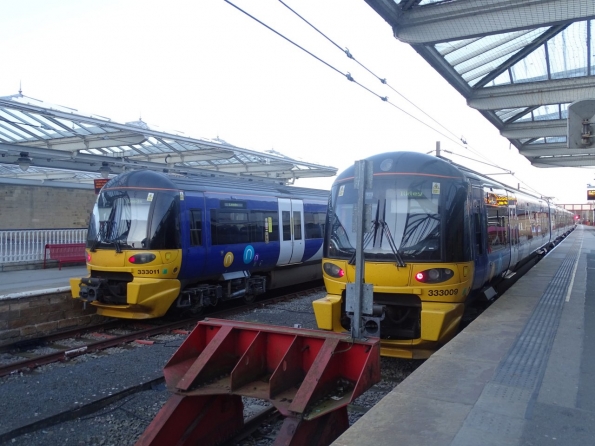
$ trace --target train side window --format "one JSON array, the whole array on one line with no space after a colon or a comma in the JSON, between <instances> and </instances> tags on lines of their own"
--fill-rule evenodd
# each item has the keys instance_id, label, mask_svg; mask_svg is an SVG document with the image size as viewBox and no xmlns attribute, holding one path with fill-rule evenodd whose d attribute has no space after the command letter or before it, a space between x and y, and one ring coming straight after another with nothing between
<instances>
[{"instance_id":1,"label":"train side window","mask_svg":"<svg viewBox=\"0 0 595 446\"><path fill-rule=\"evenodd\" d=\"M279 229L278 212L265 212L264 217L266 220L266 225L268 232L268 240L272 242L273 241L279 241Z\"/></svg>"},{"instance_id":2,"label":"train side window","mask_svg":"<svg viewBox=\"0 0 595 446\"><path fill-rule=\"evenodd\" d=\"M302 233L301 216L301 212L299 211L294 211L293 214L293 225L294 240L302 240Z\"/></svg>"},{"instance_id":3,"label":"train side window","mask_svg":"<svg viewBox=\"0 0 595 446\"><path fill-rule=\"evenodd\" d=\"M190 212L190 238L192 246L202 246L202 210L198 209L191 209Z\"/></svg>"},{"instance_id":4,"label":"train side window","mask_svg":"<svg viewBox=\"0 0 595 446\"><path fill-rule=\"evenodd\" d=\"M252 210L249 215L250 237L250 243L264 242L266 243L279 240L278 215L276 211Z\"/></svg>"},{"instance_id":5,"label":"train side window","mask_svg":"<svg viewBox=\"0 0 595 446\"><path fill-rule=\"evenodd\" d=\"M478 256L483 254L482 232L481 227L481 217L479 213L475 213L473 214L474 220L475 242Z\"/></svg>"},{"instance_id":6,"label":"train side window","mask_svg":"<svg viewBox=\"0 0 595 446\"><path fill-rule=\"evenodd\" d=\"M305 239L314 239L323 238L324 234L325 221L326 215L325 213L317 212L304 212L305 234Z\"/></svg>"},{"instance_id":7,"label":"train side window","mask_svg":"<svg viewBox=\"0 0 595 446\"><path fill-rule=\"evenodd\" d=\"M489 249L493 252L505 248L508 243L508 239L507 216L503 214L502 208L495 206L486 205L488 221L488 243Z\"/></svg>"},{"instance_id":8,"label":"train side window","mask_svg":"<svg viewBox=\"0 0 595 446\"><path fill-rule=\"evenodd\" d=\"M286 240L291 240L291 220L290 215L291 215L289 211L282 211L282 218L283 236L283 240L288 241Z\"/></svg>"},{"instance_id":9,"label":"train side window","mask_svg":"<svg viewBox=\"0 0 595 446\"><path fill-rule=\"evenodd\" d=\"M249 227L248 212L244 210L240 211L234 211L211 209L211 236L213 245L233 244L250 243Z\"/></svg>"}]
</instances>

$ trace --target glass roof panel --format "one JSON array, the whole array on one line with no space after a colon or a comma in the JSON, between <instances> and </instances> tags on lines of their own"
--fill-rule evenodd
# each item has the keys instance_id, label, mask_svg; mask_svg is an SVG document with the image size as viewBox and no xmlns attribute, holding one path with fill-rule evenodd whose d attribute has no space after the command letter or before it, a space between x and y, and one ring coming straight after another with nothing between
<instances>
[{"instance_id":1,"label":"glass roof panel","mask_svg":"<svg viewBox=\"0 0 595 446\"><path fill-rule=\"evenodd\" d=\"M567 103L563 103L565 104L560 104L561 108L561 118L563 119L567 119L568 117L568 106L571 104Z\"/></svg>"},{"instance_id":2,"label":"glass roof panel","mask_svg":"<svg viewBox=\"0 0 595 446\"><path fill-rule=\"evenodd\" d=\"M539 29L528 31L520 31L486 36L472 42L444 58L452 64L458 65L467 61L471 60L477 63L486 64L495 59L507 54L511 55L515 53L544 32L547 28L539 28ZM463 71L457 67L457 71Z\"/></svg>"},{"instance_id":3,"label":"glass roof panel","mask_svg":"<svg viewBox=\"0 0 595 446\"><path fill-rule=\"evenodd\" d=\"M472 38L463 40L442 42L435 44L435 48L440 54L444 56L444 55L449 54L475 41L479 40L479 38Z\"/></svg>"},{"instance_id":4,"label":"glass roof panel","mask_svg":"<svg viewBox=\"0 0 595 446\"><path fill-rule=\"evenodd\" d=\"M429 4L441 2L446 1L444 0L423 0L418 4L421 6ZM403 1L405 0L401 0Z\"/></svg>"},{"instance_id":5,"label":"glass roof panel","mask_svg":"<svg viewBox=\"0 0 595 446\"><path fill-rule=\"evenodd\" d=\"M521 117L516 120L515 122L525 122L532 121L533 119L533 117L532 112L528 112L528 113Z\"/></svg>"},{"instance_id":6,"label":"glass roof panel","mask_svg":"<svg viewBox=\"0 0 595 446\"><path fill-rule=\"evenodd\" d=\"M501 74L495 79L486 85L486 87L493 86L509 84L511 83L510 73L509 70L507 70Z\"/></svg>"},{"instance_id":7,"label":"glass roof panel","mask_svg":"<svg viewBox=\"0 0 595 446\"><path fill-rule=\"evenodd\" d=\"M520 113L527 108L525 107L521 107L523 108L504 109L495 111L495 113L503 122L508 120L510 118Z\"/></svg>"},{"instance_id":8,"label":"glass roof panel","mask_svg":"<svg viewBox=\"0 0 595 446\"><path fill-rule=\"evenodd\" d=\"M566 141L566 136L562 136L558 137L546 137L546 143L565 143Z\"/></svg>"},{"instance_id":9,"label":"glass roof panel","mask_svg":"<svg viewBox=\"0 0 595 446\"><path fill-rule=\"evenodd\" d=\"M546 64L545 49L544 45L542 45L526 57L510 68L514 84L515 83L522 83L540 81L548 79L547 65Z\"/></svg>"},{"instance_id":10,"label":"glass roof panel","mask_svg":"<svg viewBox=\"0 0 595 446\"><path fill-rule=\"evenodd\" d=\"M555 105L548 105L542 106L534 110L533 113L534 119L535 121L554 120L560 119L559 107L556 103Z\"/></svg>"},{"instance_id":11,"label":"glass roof panel","mask_svg":"<svg viewBox=\"0 0 595 446\"><path fill-rule=\"evenodd\" d=\"M550 67L551 76L553 79L583 76L587 75L587 21L582 21L573 23L561 33L548 41L547 45Z\"/></svg>"},{"instance_id":12,"label":"glass roof panel","mask_svg":"<svg viewBox=\"0 0 595 446\"><path fill-rule=\"evenodd\" d=\"M465 73L462 77L472 86L479 82L483 77L493 71L497 67L501 64L508 60L509 56L506 55L492 61L487 65L481 66L472 71Z\"/></svg>"}]
</instances>

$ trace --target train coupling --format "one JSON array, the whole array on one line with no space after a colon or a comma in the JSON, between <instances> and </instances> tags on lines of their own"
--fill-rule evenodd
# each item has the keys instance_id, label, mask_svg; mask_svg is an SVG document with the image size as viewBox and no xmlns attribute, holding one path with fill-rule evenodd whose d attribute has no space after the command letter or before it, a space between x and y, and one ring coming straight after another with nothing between
<instances>
[{"instance_id":1,"label":"train coupling","mask_svg":"<svg viewBox=\"0 0 595 446\"><path fill-rule=\"evenodd\" d=\"M79 295L80 299L86 302L92 302L99 299L103 295L102 286L105 280L97 278L81 278Z\"/></svg>"},{"instance_id":2,"label":"train coupling","mask_svg":"<svg viewBox=\"0 0 595 446\"><path fill-rule=\"evenodd\" d=\"M362 314L361 319L362 335L365 337L380 337L380 333L381 323L385 318L385 307L381 305L374 304L372 314ZM347 315L351 320L351 326L353 326L353 313L347 313Z\"/></svg>"}]
</instances>

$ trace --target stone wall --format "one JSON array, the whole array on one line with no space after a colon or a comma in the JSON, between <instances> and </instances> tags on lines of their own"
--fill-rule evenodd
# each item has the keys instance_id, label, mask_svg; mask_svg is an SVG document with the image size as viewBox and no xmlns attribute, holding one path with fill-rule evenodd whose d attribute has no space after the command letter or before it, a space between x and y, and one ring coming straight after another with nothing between
<instances>
[{"instance_id":1,"label":"stone wall","mask_svg":"<svg viewBox=\"0 0 595 446\"><path fill-rule=\"evenodd\" d=\"M0 299L0 346L24 340L38 337L77 327L90 326L108 320L104 317L97 315L95 307L89 305L85 310L81 301L72 298L70 292L63 292L12 299Z\"/></svg>"},{"instance_id":2,"label":"stone wall","mask_svg":"<svg viewBox=\"0 0 595 446\"><path fill-rule=\"evenodd\" d=\"M0 230L13 229L47 229L70 228L84 228L88 226L89 219L96 197L93 189L84 189L0 184Z\"/></svg>"}]
</instances>

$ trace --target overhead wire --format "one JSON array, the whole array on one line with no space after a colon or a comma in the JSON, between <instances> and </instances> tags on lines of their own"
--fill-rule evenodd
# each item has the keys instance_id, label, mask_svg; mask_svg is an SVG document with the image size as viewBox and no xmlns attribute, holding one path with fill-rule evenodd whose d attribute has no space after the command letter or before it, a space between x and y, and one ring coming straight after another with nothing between
<instances>
[{"instance_id":1,"label":"overhead wire","mask_svg":"<svg viewBox=\"0 0 595 446\"><path fill-rule=\"evenodd\" d=\"M509 174L537 194L541 194L516 176L514 172L499 166L472 147L462 138L457 137L454 133L410 100L388 83L386 79L379 76L355 58L348 48L344 49L282 0L277 0L283 5L342 52L348 57L386 86L396 93L422 113L449 133L455 137L453 138L449 136L427 123L408 112L389 100L387 96L383 96L355 80L350 72L344 72L300 45L235 4L229 0L224 1L269 30L309 55L347 79L388 104L464 149L471 151L488 162L485 162L470 158L453 152L448 153L468 159L472 161L491 166L501 170L505 173Z\"/></svg>"},{"instance_id":2,"label":"overhead wire","mask_svg":"<svg viewBox=\"0 0 595 446\"><path fill-rule=\"evenodd\" d=\"M441 132L413 116L394 104L386 101L411 117L417 120L448 139L453 142L462 147L473 152L478 156L482 158L493 166L502 170L507 171L501 168L478 151L472 147L468 145L466 141L459 137L449 129L410 100L391 85L388 82L386 78L381 77L356 59L346 46L344 49L338 44L283 1L284 0L277 0L283 5L313 29L326 39L333 45L361 67L367 71L378 80L400 96L406 101L435 123L451 134L456 139L449 138Z\"/></svg>"},{"instance_id":3,"label":"overhead wire","mask_svg":"<svg viewBox=\"0 0 595 446\"><path fill-rule=\"evenodd\" d=\"M354 79L350 72L345 73L322 59L303 47L268 25L233 3L229 0L223 0L227 3L268 29L298 48L305 52L336 72L340 74L350 81L356 84L365 90L409 116L442 136L456 144L461 145L460 141L452 138L413 115L387 99L388 97L380 95ZM498 167L495 164L494 167Z\"/></svg>"}]
</instances>

